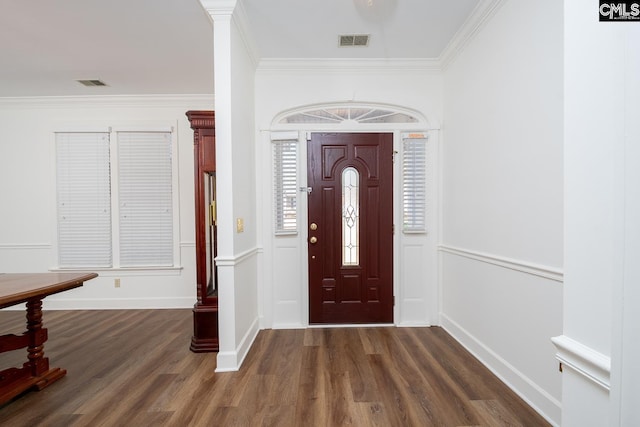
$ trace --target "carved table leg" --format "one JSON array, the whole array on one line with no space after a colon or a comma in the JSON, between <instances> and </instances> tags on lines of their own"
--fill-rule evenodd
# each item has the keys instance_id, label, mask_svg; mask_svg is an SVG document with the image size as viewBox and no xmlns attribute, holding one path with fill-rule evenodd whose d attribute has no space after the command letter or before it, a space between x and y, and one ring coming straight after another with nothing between
<instances>
[{"instance_id":1,"label":"carved table leg","mask_svg":"<svg viewBox=\"0 0 640 427\"><path fill-rule=\"evenodd\" d=\"M49 362L48 358L44 357L44 344L48 338L47 329L42 327L42 299L33 299L26 302L27 334L29 338L29 342L27 350L28 354L28 362L24 364L24 368L29 370L31 375L34 379L34 387L40 390L65 375L67 371L57 368L49 369Z\"/></svg>"},{"instance_id":2,"label":"carved table leg","mask_svg":"<svg viewBox=\"0 0 640 427\"><path fill-rule=\"evenodd\" d=\"M27 301L26 308L27 329L21 336L13 335L5 335L0 337L0 347L1 351L15 350L27 347L27 355L28 361L23 364L22 368L10 368L0 371L0 405L4 404L13 398L30 389L40 390L67 374L65 370L59 368L49 369L49 359L44 356L44 344L48 339L47 329L43 328L42 317L42 301L39 297Z\"/></svg>"},{"instance_id":3,"label":"carved table leg","mask_svg":"<svg viewBox=\"0 0 640 427\"><path fill-rule=\"evenodd\" d=\"M29 367L31 375L35 377L41 375L49 369L48 363L48 359L44 357L44 343L47 338L47 330L42 328L42 301L38 299L36 300L31 300L26 303L27 333L29 338L29 342L27 350L28 354L28 360L27 364Z\"/></svg>"}]
</instances>

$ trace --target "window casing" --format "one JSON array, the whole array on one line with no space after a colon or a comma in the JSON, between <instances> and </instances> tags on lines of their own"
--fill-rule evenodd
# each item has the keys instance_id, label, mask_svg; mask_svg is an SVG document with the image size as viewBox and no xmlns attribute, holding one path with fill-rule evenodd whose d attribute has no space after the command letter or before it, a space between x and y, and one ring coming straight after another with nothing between
<instances>
[{"instance_id":1,"label":"window casing","mask_svg":"<svg viewBox=\"0 0 640 427\"><path fill-rule=\"evenodd\" d=\"M172 132L168 131L122 131L101 132L56 132L58 252L58 268L158 268L175 266L175 225L177 221L174 205L175 190Z\"/></svg>"}]
</instances>

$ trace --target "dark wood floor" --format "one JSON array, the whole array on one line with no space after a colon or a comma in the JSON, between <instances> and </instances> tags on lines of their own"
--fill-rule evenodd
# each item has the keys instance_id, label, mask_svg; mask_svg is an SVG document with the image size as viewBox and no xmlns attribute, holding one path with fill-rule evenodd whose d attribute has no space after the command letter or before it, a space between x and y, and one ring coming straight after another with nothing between
<instances>
[{"instance_id":1,"label":"dark wood floor","mask_svg":"<svg viewBox=\"0 0 640 427\"><path fill-rule=\"evenodd\" d=\"M0 408L0 426L416 426L544 426L549 425L440 328L365 328L286 330L265 330L260 333L240 371L233 373L214 373L215 357L211 354L194 354L188 350L192 325L190 310L53 311L44 313L44 324L50 330L45 352L54 366L68 369L67 377L39 392L29 392ZM0 316L0 333L22 333L24 313L1 311ZM0 354L0 367L21 366L27 351Z\"/></svg>"}]
</instances>

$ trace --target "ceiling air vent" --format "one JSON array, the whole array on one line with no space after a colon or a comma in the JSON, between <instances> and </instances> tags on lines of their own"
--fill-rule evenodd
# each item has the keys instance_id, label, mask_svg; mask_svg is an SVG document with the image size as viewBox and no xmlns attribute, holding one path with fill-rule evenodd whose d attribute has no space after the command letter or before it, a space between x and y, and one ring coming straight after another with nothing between
<instances>
[{"instance_id":1,"label":"ceiling air vent","mask_svg":"<svg viewBox=\"0 0 640 427\"><path fill-rule=\"evenodd\" d=\"M83 85L89 87L103 86L107 86L105 83L100 80L78 80L76 81Z\"/></svg>"},{"instance_id":2,"label":"ceiling air vent","mask_svg":"<svg viewBox=\"0 0 640 427\"><path fill-rule=\"evenodd\" d=\"M339 35L339 47L364 47L368 46L369 40L369 35L365 34L355 34L351 35Z\"/></svg>"}]
</instances>

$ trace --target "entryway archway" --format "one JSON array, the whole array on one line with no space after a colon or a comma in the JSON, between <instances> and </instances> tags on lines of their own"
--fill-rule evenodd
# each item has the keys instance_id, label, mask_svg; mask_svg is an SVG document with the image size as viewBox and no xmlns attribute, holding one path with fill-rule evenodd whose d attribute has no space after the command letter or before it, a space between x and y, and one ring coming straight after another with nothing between
<instances>
[{"instance_id":1,"label":"entryway archway","mask_svg":"<svg viewBox=\"0 0 640 427\"><path fill-rule=\"evenodd\" d=\"M339 139L353 135L386 135L386 148L380 153L388 163L390 176L385 180L390 186L390 201L374 201L374 196L359 199L379 206L383 203L392 219L372 233L369 229L365 231L373 242L383 227L388 235L388 241L375 241L373 248L384 245L392 264L389 270L390 278L382 278L390 287L388 298L391 316L371 317L369 322L381 324L427 325L433 311L428 305L435 306L436 302L435 239L427 227L436 222L427 217L428 198L434 195L426 192L434 188L437 130L419 111L387 104L344 102L312 105L285 110L274 117L268 133L271 145L272 196L269 201L273 217L268 254L270 274L265 303L273 305L265 311L272 320L265 323L271 327L308 326L320 322L310 318L315 291L325 306L341 304L364 304L379 299L377 283L379 271L362 276L353 272L360 266L343 263L344 232L335 205L342 197L335 191L343 192L342 181L355 170L361 191L376 192L362 185L361 175L369 173L354 153L351 164L334 157L336 146L318 148L334 160L339 170L335 175L334 199L332 256L339 261L346 284L341 291L337 289L339 278L334 282L327 276L320 279L316 290L312 291L308 286L312 279L314 258L324 263L313 250L311 238L315 237L316 245L325 241L328 236L310 234L314 226L319 233L326 231L327 226L318 224L308 214L312 201L308 195L326 192L321 188L312 190L309 161L314 135L336 135ZM350 319L327 319L332 324L363 323L363 319ZM340 291L344 297L330 302ZM372 246L366 243L361 250L368 251ZM365 156L373 158L371 149Z\"/></svg>"}]
</instances>

